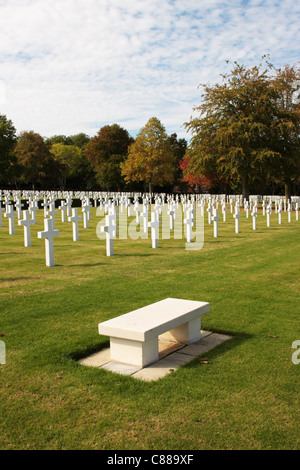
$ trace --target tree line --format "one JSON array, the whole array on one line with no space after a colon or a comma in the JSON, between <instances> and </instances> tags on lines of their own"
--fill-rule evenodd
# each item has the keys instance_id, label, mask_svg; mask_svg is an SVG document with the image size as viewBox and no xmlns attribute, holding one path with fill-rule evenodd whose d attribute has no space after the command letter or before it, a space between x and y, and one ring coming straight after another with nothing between
<instances>
[{"instance_id":1,"label":"tree line","mask_svg":"<svg viewBox=\"0 0 300 470\"><path fill-rule=\"evenodd\" d=\"M202 85L201 104L192 110L197 114L183 125L192 136L189 144L185 139L178 139L177 134L167 135L165 128L158 118L151 117L134 139L127 130L116 124L103 126L93 138L81 133L71 136L57 135L45 138L33 131L26 131L18 135L12 121L0 113L0 188L31 188L74 189L114 191L154 191L188 191L232 193L239 192L247 199L250 193L285 193L287 198L300 187L300 68L287 66L282 69L275 69L264 56L264 64L250 68L235 63L231 72L222 76L222 83L213 85L208 84Z\"/></svg>"}]
</instances>

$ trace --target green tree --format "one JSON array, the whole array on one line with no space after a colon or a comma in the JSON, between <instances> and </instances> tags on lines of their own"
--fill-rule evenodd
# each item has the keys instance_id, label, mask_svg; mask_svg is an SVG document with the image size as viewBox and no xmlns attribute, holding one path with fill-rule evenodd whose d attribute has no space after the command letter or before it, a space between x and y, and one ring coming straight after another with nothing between
<instances>
[{"instance_id":1,"label":"green tree","mask_svg":"<svg viewBox=\"0 0 300 470\"><path fill-rule=\"evenodd\" d=\"M134 139L128 135L128 131L124 129L117 124L107 125L99 130L96 136L89 141L85 148L85 154L90 161L91 161L95 168L96 180L100 187L106 190L119 190L124 187L124 180L121 174L120 164L124 161L127 156L128 148Z\"/></svg>"},{"instance_id":2,"label":"green tree","mask_svg":"<svg viewBox=\"0 0 300 470\"><path fill-rule=\"evenodd\" d=\"M208 85L203 85L202 104L194 109L199 113L199 117L193 118L186 124L186 128L192 132L192 139L187 154L189 158L186 172L196 176L205 176L215 172L219 179L229 179L232 183L241 185L243 196L248 199L250 186L259 179L263 179L279 168L284 156L277 145L279 140L284 137L279 128L283 125L279 118L280 112L280 90L274 77L268 75L273 68L266 60L266 65L263 69L262 64L249 69L236 63L230 74L223 75L224 83L212 86Z\"/></svg>"},{"instance_id":3,"label":"green tree","mask_svg":"<svg viewBox=\"0 0 300 470\"><path fill-rule=\"evenodd\" d=\"M275 137L271 143L274 150L279 153L281 157L276 167L269 172L269 177L271 181L284 185L286 201L291 197L291 187L292 183L299 182L300 176L300 99L294 102L293 97L295 90L295 85L298 81L300 87L300 72L299 68L286 66L282 69L278 69L274 78L274 85L278 92L277 107L277 111L273 124Z\"/></svg>"},{"instance_id":4,"label":"green tree","mask_svg":"<svg viewBox=\"0 0 300 470\"><path fill-rule=\"evenodd\" d=\"M70 139L72 143L72 145L74 145L78 147L83 150L86 147L90 140L90 137L84 133L80 133L75 135L70 136Z\"/></svg>"},{"instance_id":5,"label":"green tree","mask_svg":"<svg viewBox=\"0 0 300 470\"><path fill-rule=\"evenodd\" d=\"M55 143L51 146L50 151L57 165L59 184L61 190L65 189L67 180L75 176L78 172L80 168L81 164L82 156L80 148L74 145L66 145L63 143Z\"/></svg>"},{"instance_id":6,"label":"green tree","mask_svg":"<svg viewBox=\"0 0 300 470\"><path fill-rule=\"evenodd\" d=\"M13 151L17 140L16 130L11 120L8 120L5 115L0 115L0 183L2 186L9 185L13 182L15 182L15 180L18 175L18 168L16 158Z\"/></svg>"},{"instance_id":7,"label":"green tree","mask_svg":"<svg viewBox=\"0 0 300 470\"><path fill-rule=\"evenodd\" d=\"M50 148L53 144L62 143L66 145L74 145L71 137L63 135L55 135L45 139L45 144Z\"/></svg>"},{"instance_id":8,"label":"green tree","mask_svg":"<svg viewBox=\"0 0 300 470\"><path fill-rule=\"evenodd\" d=\"M151 194L153 185L161 186L167 183L173 183L174 179L174 154L170 140L167 135L164 127L156 117L152 117L140 131L137 136L135 142L130 145L128 152L128 157L125 162L121 164L122 174L125 178L126 182L137 181L142 181L149 185L149 191Z\"/></svg>"}]
</instances>

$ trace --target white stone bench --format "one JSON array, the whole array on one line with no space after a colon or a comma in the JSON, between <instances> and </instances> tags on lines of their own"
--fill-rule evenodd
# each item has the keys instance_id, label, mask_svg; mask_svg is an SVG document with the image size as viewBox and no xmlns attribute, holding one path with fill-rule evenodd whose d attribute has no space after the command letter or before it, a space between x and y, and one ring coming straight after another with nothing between
<instances>
[{"instance_id":1,"label":"white stone bench","mask_svg":"<svg viewBox=\"0 0 300 470\"><path fill-rule=\"evenodd\" d=\"M114 361L144 367L159 360L158 338L166 333L174 341L187 344L200 340L201 334L201 315L208 312L210 307L209 303L179 299L168 298L104 322L100 323L98 327L99 334L110 337L110 348L111 360Z\"/></svg>"}]
</instances>

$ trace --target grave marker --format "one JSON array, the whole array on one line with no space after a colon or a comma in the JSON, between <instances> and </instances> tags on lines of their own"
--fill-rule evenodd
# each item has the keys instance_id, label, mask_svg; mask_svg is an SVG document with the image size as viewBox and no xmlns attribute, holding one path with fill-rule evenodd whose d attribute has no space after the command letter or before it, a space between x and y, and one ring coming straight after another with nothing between
<instances>
[{"instance_id":1,"label":"grave marker","mask_svg":"<svg viewBox=\"0 0 300 470\"><path fill-rule=\"evenodd\" d=\"M41 239L45 239L45 244L46 262L46 266L52 267L55 266L54 259L54 245L53 241L54 237L59 236L59 230L55 230L53 227L53 219L51 218L49 219L44 219L44 226L45 230L40 232L38 232L38 238Z\"/></svg>"},{"instance_id":2,"label":"grave marker","mask_svg":"<svg viewBox=\"0 0 300 470\"><path fill-rule=\"evenodd\" d=\"M50 202L49 204L49 208L46 213L48 217L49 216L50 216L52 221L52 225L53 231L55 228L55 214L57 214L57 211L55 209L55 204L54 202Z\"/></svg>"},{"instance_id":3,"label":"grave marker","mask_svg":"<svg viewBox=\"0 0 300 470\"><path fill-rule=\"evenodd\" d=\"M192 241L192 234L193 216L191 210L188 209L186 212L186 217L184 220L184 224L186 224L186 235L187 243L191 243Z\"/></svg>"},{"instance_id":4,"label":"grave marker","mask_svg":"<svg viewBox=\"0 0 300 470\"><path fill-rule=\"evenodd\" d=\"M9 234L11 235L15 234L15 228L14 219L17 215L14 211L13 205L9 205L7 206L7 210L4 214L4 218L5 217L9 219Z\"/></svg>"},{"instance_id":5,"label":"grave marker","mask_svg":"<svg viewBox=\"0 0 300 470\"><path fill-rule=\"evenodd\" d=\"M66 222L66 212L67 206L65 201L63 199L60 206L59 205L59 209L61 210L61 220L63 223Z\"/></svg>"},{"instance_id":6,"label":"grave marker","mask_svg":"<svg viewBox=\"0 0 300 470\"><path fill-rule=\"evenodd\" d=\"M114 216L109 214L110 215L106 215L105 219L106 225L101 227L101 231L106 233L106 252L107 256L112 256L114 255L113 242L113 238L115 230L114 220Z\"/></svg>"},{"instance_id":7,"label":"grave marker","mask_svg":"<svg viewBox=\"0 0 300 470\"><path fill-rule=\"evenodd\" d=\"M146 204L143 205L143 210L141 214L142 218L143 216L144 226L144 233L148 233L148 222L149 212Z\"/></svg>"},{"instance_id":8,"label":"grave marker","mask_svg":"<svg viewBox=\"0 0 300 470\"><path fill-rule=\"evenodd\" d=\"M36 199L34 199L31 203L29 209L30 214L32 218L34 224L36 224L36 212L38 209L38 203Z\"/></svg>"},{"instance_id":9,"label":"grave marker","mask_svg":"<svg viewBox=\"0 0 300 470\"><path fill-rule=\"evenodd\" d=\"M17 211L18 219L21 219L22 217L22 209L24 206L22 202L18 197L15 204L15 207Z\"/></svg>"},{"instance_id":10,"label":"grave marker","mask_svg":"<svg viewBox=\"0 0 300 470\"><path fill-rule=\"evenodd\" d=\"M270 227L270 220L271 208L269 204L266 209L267 223L267 227Z\"/></svg>"},{"instance_id":11,"label":"grave marker","mask_svg":"<svg viewBox=\"0 0 300 470\"><path fill-rule=\"evenodd\" d=\"M218 215L218 211L215 207L212 218L214 229L214 237L217 238L218 238L218 222L220 218Z\"/></svg>"},{"instance_id":12,"label":"grave marker","mask_svg":"<svg viewBox=\"0 0 300 470\"><path fill-rule=\"evenodd\" d=\"M235 233L239 233L239 219L241 216L240 212L239 211L239 207L237 204L235 207L235 214L233 216L235 219Z\"/></svg>"},{"instance_id":13,"label":"grave marker","mask_svg":"<svg viewBox=\"0 0 300 470\"><path fill-rule=\"evenodd\" d=\"M281 224L282 222L282 214L281 216L282 212L282 206L281 203L278 207L277 211L278 215L278 224Z\"/></svg>"},{"instance_id":14,"label":"grave marker","mask_svg":"<svg viewBox=\"0 0 300 470\"><path fill-rule=\"evenodd\" d=\"M253 211L251 212L252 220L252 226L253 230L256 230L256 219L258 214L257 210L257 206L256 205L253 207Z\"/></svg>"},{"instance_id":15,"label":"grave marker","mask_svg":"<svg viewBox=\"0 0 300 470\"><path fill-rule=\"evenodd\" d=\"M152 248L158 248L159 228L159 227L161 224L158 217L157 211L155 209L155 211L151 213L151 221L149 224L149 225L151 228Z\"/></svg>"},{"instance_id":16,"label":"grave marker","mask_svg":"<svg viewBox=\"0 0 300 470\"><path fill-rule=\"evenodd\" d=\"M223 222L226 222L226 217L227 207L225 201L224 204L222 206Z\"/></svg>"},{"instance_id":17,"label":"grave marker","mask_svg":"<svg viewBox=\"0 0 300 470\"><path fill-rule=\"evenodd\" d=\"M68 217L68 221L71 222L72 222L73 236L73 241L79 241L79 240L78 221L82 220L82 216L78 216L78 210L77 208L73 208L72 211L72 216L70 217Z\"/></svg>"},{"instance_id":18,"label":"grave marker","mask_svg":"<svg viewBox=\"0 0 300 470\"><path fill-rule=\"evenodd\" d=\"M30 225L35 223L33 219L30 218L30 215L29 210L25 210L24 212L23 210L23 219L18 221L18 225L23 226L24 226L24 246L26 247L30 247L31 245L31 232Z\"/></svg>"},{"instance_id":19,"label":"grave marker","mask_svg":"<svg viewBox=\"0 0 300 470\"><path fill-rule=\"evenodd\" d=\"M290 224L291 220L291 212L292 210L290 202L289 201L287 210L288 214L288 221Z\"/></svg>"}]
</instances>

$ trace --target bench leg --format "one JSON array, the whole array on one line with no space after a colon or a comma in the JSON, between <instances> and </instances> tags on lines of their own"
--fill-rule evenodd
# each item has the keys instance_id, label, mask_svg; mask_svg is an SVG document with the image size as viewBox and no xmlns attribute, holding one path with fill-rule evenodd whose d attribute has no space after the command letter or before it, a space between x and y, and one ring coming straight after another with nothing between
<instances>
[{"instance_id":1,"label":"bench leg","mask_svg":"<svg viewBox=\"0 0 300 470\"><path fill-rule=\"evenodd\" d=\"M110 339L110 348L111 360L114 361L133 365L137 366L144 367L154 362L158 361L159 357L158 350L158 338L154 338L148 341L142 342L112 337Z\"/></svg>"},{"instance_id":2,"label":"bench leg","mask_svg":"<svg viewBox=\"0 0 300 470\"><path fill-rule=\"evenodd\" d=\"M189 344L194 342L200 340L201 336L201 317L199 317L175 328L160 336L163 338L168 338L182 343Z\"/></svg>"}]
</instances>

